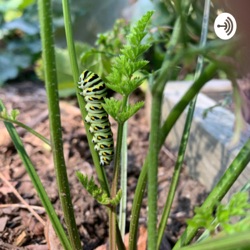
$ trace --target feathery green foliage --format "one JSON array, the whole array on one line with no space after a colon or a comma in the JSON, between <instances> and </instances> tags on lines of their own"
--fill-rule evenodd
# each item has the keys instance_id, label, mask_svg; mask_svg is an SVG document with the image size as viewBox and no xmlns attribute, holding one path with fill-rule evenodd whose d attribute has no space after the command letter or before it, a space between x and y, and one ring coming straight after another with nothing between
<instances>
[{"instance_id":1,"label":"feathery green foliage","mask_svg":"<svg viewBox=\"0 0 250 250\"><path fill-rule=\"evenodd\" d=\"M201 208L195 208L196 216L192 219L186 221L190 225L198 225L201 227L206 228L212 235L218 226L218 224L225 233L229 234L246 231L250 229L250 215L249 213L250 205L248 201L249 196L247 192L239 192L234 194L227 205L221 203L217 205L215 217L213 214L213 210L211 207L203 209ZM235 223L231 220L237 217L241 219Z\"/></svg>"},{"instance_id":2,"label":"feathery green foliage","mask_svg":"<svg viewBox=\"0 0 250 250\"><path fill-rule=\"evenodd\" d=\"M134 76L134 74L140 70L147 65L148 61L141 59L140 56L151 46L150 43L141 44L143 39L147 33L145 30L153 14L153 11L149 11L139 20L131 30L127 38L128 44L124 45L122 49L120 50L121 54L117 57L114 60L111 73L107 77L107 81L106 86L111 89L118 93L119 93L127 99L130 94L137 88L138 88L144 79L143 77ZM144 104L140 102L134 105L130 105L124 109L124 100L120 101L113 99L105 99L105 103L103 106L108 113L117 121L123 123L139 110Z\"/></svg>"},{"instance_id":3,"label":"feathery green foliage","mask_svg":"<svg viewBox=\"0 0 250 250\"><path fill-rule=\"evenodd\" d=\"M146 34L145 30L147 25L148 24L153 13L152 11L149 11L141 18L131 30L130 34L128 36L128 44L124 46L121 50L121 54L114 61L112 67L112 71L107 78L109 82L106 86L121 94L127 96L137 88L141 83L141 78L137 77L138 78L133 78L133 74L137 71L144 67L148 62L144 60L139 59L139 56L143 53L150 47L149 43L145 44L141 44L142 41Z\"/></svg>"},{"instance_id":4,"label":"feathery green foliage","mask_svg":"<svg viewBox=\"0 0 250 250\"><path fill-rule=\"evenodd\" d=\"M126 110L120 111L120 109L122 105L122 102L123 101L112 98L108 99L109 98L103 98L105 99L105 103L103 104L102 105L105 110L119 123L123 123L131 117L142 107L143 107L144 103L143 101L138 102L133 105L128 105Z\"/></svg>"},{"instance_id":5,"label":"feathery green foliage","mask_svg":"<svg viewBox=\"0 0 250 250\"><path fill-rule=\"evenodd\" d=\"M122 191L120 189L117 193L115 197L111 199L104 189L103 189L97 185L96 185L94 180L92 176L90 179L89 179L87 175L82 174L81 172L77 172L76 174L79 180L83 186L94 199L99 203L106 206L116 206L118 205L122 195Z\"/></svg>"},{"instance_id":6,"label":"feathery green foliage","mask_svg":"<svg viewBox=\"0 0 250 250\"><path fill-rule=\"evenodd\" d=\"M20 113L18 109L14 109L10 111L10 114L8 114L7 109L4 109L4 110L0 112L0 116L3 118L9 118L13 120L16 120L17 117Z\"/></svg>"}]
</instances>

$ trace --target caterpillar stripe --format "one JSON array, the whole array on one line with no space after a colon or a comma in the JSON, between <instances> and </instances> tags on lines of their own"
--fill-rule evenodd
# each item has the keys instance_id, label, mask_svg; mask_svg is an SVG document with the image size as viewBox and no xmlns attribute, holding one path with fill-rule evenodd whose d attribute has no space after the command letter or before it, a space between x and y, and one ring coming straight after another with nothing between
<instances>
[{"instance_id":1,"label":"caterpillar stripe","mask_svg":"<svg viewBox=\"0 0 250 250\"><path fill-rule=\"evenodd\" d=\"M86 104L85 108L88 114L84 120L91 125L89 131L94 135L92 140L95 145L95 149L98 153L101 165L109 165L113 158L114 152L113 134L112 133L110 124L107 113L102 106L103 101L104 103L104 98L107 94L107 89L104 83L98 75L91 72L85 69L80 76L79 80L78 85L80 92L87 104Z\"/></svg>"}]
</instances>

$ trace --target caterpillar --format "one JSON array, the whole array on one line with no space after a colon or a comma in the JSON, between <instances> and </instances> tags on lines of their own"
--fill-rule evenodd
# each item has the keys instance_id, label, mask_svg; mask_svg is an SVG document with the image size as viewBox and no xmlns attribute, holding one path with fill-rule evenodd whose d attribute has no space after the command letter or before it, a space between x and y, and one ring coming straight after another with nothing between
<instances>
[{"instance_id":1,"label":"caterpillar","mask_svg":"<svg viewBox=\"0 0 250 250\"><path fill-rule=\"evenodd\" d=\"M86 122L90 124L89 131L92 133L93 137L92 141L95 145L94 149L98 152L101 165L109 165L113 158L114 154L114 150L113 135L111 130L111 126L109 121L107 113L102 106L102 103L104 103L104 98L107 94L107 89L104 82L102 80L98 75L87 70L84 70L80 76L78 84L78 88L80 89L80 93L84 98L87 104L86 104L85 108L88 113L85 119Z\"/></svg>"}]
</instances>

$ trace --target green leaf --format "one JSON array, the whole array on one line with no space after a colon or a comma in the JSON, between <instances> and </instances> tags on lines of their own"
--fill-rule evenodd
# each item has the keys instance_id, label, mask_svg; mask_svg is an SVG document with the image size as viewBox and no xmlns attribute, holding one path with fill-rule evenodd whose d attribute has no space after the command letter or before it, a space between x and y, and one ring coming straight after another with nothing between
<instances>
[{"instance_id":1,"label":"green leaf","mask_svg":"<svg viewBox=\"0 0 250 250\"><path fill-rule=\"evenodd\" d=\"M106 192L102 188L95 184L93 177L92 177L89 179L87 175L85 175L78 171L76 174L79 180L83 186L94 199L99 203L106 206L114 206L118 205L121 198L122 194L121 190L118 191L116 195L113 199L110 198Z\"/></svg>"},{"instance_id":2,"label":"green leaf","mask_svg":"<svg viewBox=\"0 0 250 250\"><path fill-rule=\"evenodd\" d=\"M191 219L189 219L187 220L187 224L193 226L197 226L200 228L205 228L209 230L210 232L214 230L216 226L211 225L211 224L214 219L212 212L213 212L211 208L207 209L204 209L200 207L196 207L195 210L195 216Z\"/></svg>"},{"instance_id":3,"label":"green leaf","mask_svg":"<svg viewBox=\"0 0 250 250\"><path fill-rule=\"evenodd\" d=\"M127 96L131 93L142 83L141 79L133 77L134 73L135 73L142 69L149 61L143 60L139 60L138 57L150 47L149 43L141 45L141 42L147 33L145 29L153 13L152 11L149 11L139 20L131 30L130 34L128 36L128 40L129 44L125 45L121 50L121 54L117 57L114 60L111 73L108 75L107 80L109 81L106 85L111 89L125 96Z\"/></svg>"},{"instance_id":4,"label":"green leaf","mask_svg":"<svg viewBox=\"0 0 250 250\"><path fill-rule=\"evenodd\" d=\"M111 57L106 54L93 48L83 53L80 60L83 67L88 69L97 74L103 79L105 78L104 76L108 74L110 72L111 68Z\"/></svg>"},{"instance_id":5,"label":"green leaf","mask_svg":"<svg viewBox=\"0 0 250 250\"><path fill-rule=\"evenodd\" d=\"M133 105L130 105L128 106L126 111L121 112L117 114L117 118L119 122L123 122L122 123L126 121L135 114L138 110L144 106L144 102L142 101L140 101Z\"/></svg>"},{"instance_id":6,"label":"green leaf","mask_svg":"<svg viewBox=\"0 0 250 250\"><path fill-rule=\"evenodd\" d=\"M137 103L133 105L129 105L125 111L121 111L121 108L122 102L123 101L112 98L108 99L109 98L105 98L105 103L103 104L102 105L109 115L110 114L117 122L122 123L123 123L136 113L144 104L144 102L143 101L137 102Z\"/></svg>"},{"instance_id":7,"label":"green leaf","mask_svg":"<svg viewBox=\"0 0 250 250\"><path fill-rule=\"evenodd\" d=\"M75 85L72 75L71 67L70 62L68 51L66 49L56 48L55 49L56 58L57 74L59 92L60 96L64 96L65 97L71 95L75 93L75 89L74 85ZM80 54L84 53L85 51L89 49L89 45L82 43L77 42L75 45L76 53L78 56L78 58L80 58ZM44 80L44 73L42 61L40 58L36 63L36 65L35 70L38 77L42 80ZM77 64L80 65L80 59Z\"/></svg>"},{"instance_id":8,"label":"green leaf","mask_svg":"<svg viewBox=\"0 0 250 250\"><path fill-rule=\"evenodd\" d=\"M14 109L10 111L10 114L7 113L9 112L5 109L2 109L4 110L0 112L1 116L4 118L9 118L13 120L16 120L17 116L21 113L20 112L18 109Z\"/></svg>"},{"instance_id":9,"label":"green leaf","mask_svg":"<svg viewBox=\"0 0 250 250\"><path fill-rule=\"evenodd\" d=\"M150 44L142 44L144 45L136 46L132 46L133 48L132 50L130 45L125 45L123 49L121 49L121 53L126 56L126 57L132 61L136 60L137 58L138 57L147 50L150 46Z\"/></svg>"},{"instance_id":10,"label":"green leaf","mask_svg":"<svg viewBox=\"0 0 250 250\"><path fill-rule=\"evenodd\" d=\"M36 0L22 0L18 7L21 11L22 10L26 8L30 5L36 2L34 1Z\"/></svg>"},{"instance_id":11,"label":"green leaf","mask_svg":"<svg viewBox=\"0 0 250 250\"><path fill-rule=\"evenodd\" d=\"M119 119L117 117L117 115L120 111L122 103L122 101L112 98L108 99L109 98L104 98L105 103L102 104L103 107L109 115L111 115L115 120Z\"/></svg>"},{"instance_id":12,"label":"green leaf","mask_svg":"<svg viewBox=\"0 0 250 250\"><path fill-rule=\"evenodd\" d=\"M16 120L17 116L21 113L20 112L18 109L15 109L11 110L11 112L10 117L14 120Z\"/></svg>"},{"instance_id":13,"label":"green leaf","mask_svg":"<svg viewBox=\"0 0 250 250\"><path fill-rule=\"evenodd\" d=\"M128 39L129 43L135 46L140 44L141 40L143 39L146 34L145 29L154 12L152 11L148 11L136 24L132 29L130 35L129 34Z\"/></svg>"}]
</instances>

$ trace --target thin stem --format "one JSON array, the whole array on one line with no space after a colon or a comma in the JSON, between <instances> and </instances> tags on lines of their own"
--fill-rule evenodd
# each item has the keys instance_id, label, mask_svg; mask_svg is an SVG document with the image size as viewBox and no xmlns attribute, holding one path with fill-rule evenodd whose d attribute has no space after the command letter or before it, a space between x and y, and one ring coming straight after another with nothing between
<instances>
[{"instance_id":1,"label":"thin stem","mask_svg":"<svg viewBox=\"0 0 250 250\"><path fill-rule=\"evenodd\" d=\"M175 24L173 35L169 43L169 48L162 66L160 74L152 88L152 96L151 119L151 124L149 144L149 149L147 157L146 162L149 162L150 166L147 171L148 173L148 206L149 210L148 217L148 243L149 249L156 249L157 229L157 186L158 164L159 143L160 135L159 131L160 129L161 109L162 101L162 96L165 85L167 81L170 77L172 71L171 69L176 65L177 61L173 63L171 59L173 58L175 46L176 46L180 36L180 19L178 18ZM135 211L131 218L131 225L130 230L132 230L132 234L130 231L130 245L131 249L136 249L136 237L138 225L139 210L140 206L136 206L137 200L134 200L132 211ZM145 179L140 184L144 191L145 187ZM142 195L136 194L136 198L142 199ZM147 175L143 171L144 177ZM140 205L142 200L139 200ZM141 178L139 178L140 183Z\"/></svg>"},{"instance_id":2,"label":"thin stem","mask_svg":"<svg viewBox=\"0 0 250 250\"><path fill-rule=\"evenodd\" d=\"M51 4L50 0L38 0L39 16L41 28L42 47L45 72L45 79L48 102L49 118L50 123L51 139L53 157L59 194L59 195L70 240L73 249L80 250L81 248L81 244L79 235L75 220L73 206L71 201L70 192L64 157L63 151L62 132L60 117L59 101L56 71L54 44L52 25Z\"/></svg>"},{"instance_id":3,"label":"thin stem","mask_svg":"<svg viewBox=\"0 0 250 250\"><path fill-rule=\"evenodd\" d=\"M37 137L45 143L50 146L50 141L42 135L30 127L16 120L14 120L8 117L3 117L5 116L0 115L0 120L4 120L3 121L15 124L23 128L29 132Z\"/></svg>"},{"instance_id":4,"label":"thin stem","mask_svg":"<svg viewBox=\"0 0 250 250\"><path fill-rule=\"evenodd\" d=\"M250 244L250 239L249 237L250 231L245 231L247 232L243 232L227 235L223 237L218 237L210 239L200 243L194 244L190 246L179 248L181 250L205 250L203 249L210 250L219 250L224 249L228 250L243 249L248 249Z\"/></svg>"},{"instance_id":5,"label":"thin stem","mask_svg":"<svg viewBox=\"0 0 250 250\"><path fill-rule=\"evenodd\" d=\"M66 234L56 213L46 192L36 171L35 168L28 155L16 130L12 124L8 122L4 121L6 128L9 133L15 147L24 165L26 170L29 175L34 186L39 196L43 206L45 209L56 233L64 249L68 249L71 250L72 248ZM0 101L0 111L4 110L5 108L1 100Z\"/></svg>"},{"instance_id":6,"label":"thin stem","mask_svg":"<svg viewBox=\"0 0 250 250\"><path fill-rule=\"evenodd\" d=\"M120 202L119 215L119 226L121 233L121 237L124 238L125 234L126 218L126 214L127 194L127 138L128 128L128 124L127 120L124 124L123 129L122 143L121 158L121 175L120 177L121 183L122 197Z\"/></svg>"},{"instance_id":7,"label":"thin stem","mask_svg":"<svg viewBox=\"0 0 250 250\"><path fill-rule=\"evenodd\" d=\"M218 202L222 200L222 199L245 168L249 162L250 160L250 138L245 144L233 161L228 168L217 184L213 189L201 207L202 209L206 209L213 208ZM173 249L178 249L182 246L184 246L190 242L193 238L197 232L199 228L198 224L197 226L188 226L176 244Z\"/></svg>"},{"instance_id":8,"label":"thin stem","mask_svg":"<svg viewBox=\"0 0 250 250\"><path fill-rule=\"evenodd\" d=\"M87 112L85 108L86 104L84 98L80 95L77 83L79 78L79 71L76 57L75 48L73 40L72 29L72 24L70 16L70 12L69 1L67 0L62 0L63 6L64 19L66 36L68 49L69 50L70 60L74 79L77 98L83 120L83 122L86 116L87 116ZM105 172L105 170L100 164L98 153L94 148L94 145L92 141L92 136L89 130L90 125L84 121L84 125L86 129L86 131L88 142L93 160L97 174L100 184L107 194L110 194L110 190L109 186ZM117 233L116 235L117 239L117 244L119 249L125 249L125 247L120 234L119 228L117 222L116 224L116 229Z\"/></svg>"},{"instance_id":9,"label":"thin stem","mask_svg":"<svg viewBox=\"0 0 250 250\"><path fill-rule=\"evenodd\" d=\"M123 123L118 123L118 131L117 138L116 151L114 164L114 168L112 181L111 192L111 196L112 198L116 196L117 190L118 181L120 169L121 159L122 136L123 134ZM110 210L110 220L109 229L110 245L112 250L116 249L116 207L112 207Z\"/></svg>"},{"instance_id":10,"label":"thin stem","mask_svg":"<svg viewBox=\"0 0 250 250\"><path fill-rule=\"evenodd\" d=\"M218 66L214 63L210 63L203 72L201 76L197 79L184 95L178 103L174 106L169 115L162 126L160 131L161 135L160 140L160 145L163 145L167 136L175 123L188 104L195 96L205 84L207 82L212 79L217 70Z\"/></svg>"},{"instance_id":11,"label":"thin stem","mask_svg":"<svg viewBox=\"0 0 250 250\"><path fill-rule=\"evenodd\" d=\"M162 93L155 92L152 98L151 119L151 126L149 142L149 146L148 159L149 163L148 172L148 249L156 249L157 229L157 207L158 187L157 183L158 171L158 162L159 134L161 114L162 97Z\"/></svg>"},{"instance_id":12,"label":"thin stem","mask_svg":"<svg viewBox=\"0 0 250 250\"><path fill-rule=\"evenodd\" d=\"M202 75L198 78L187 92L175 106L170 113L168 117L161 128L159 132L161 134L160 141L159 150L164 143L167 136L174 125L176 121L180 116L190 101L208 80L212 79L217 69L216 64L210 63L206 68ZM136 250L136 245L138 226L138 222L143 196L146 186L147 180L147 176L148 158L146 158L139 177L135 193L134 200L132 207L131 220L130 226L129 245L129 250Z\"/></svg>"},{"instance_id":13,"label":"thin stem","mask_svg":"<svg viewBox=\"0 0 250 250\"><path fill-rule=\"evenodd\" d=\"M134 199L132 206L131 217L129 233L129 249L132 250L136 250L137 248L137 239L138 227L139 217L141 206L145 191L147 182L147 172L148 160L148 156L146 159L143 167L140 174L136 188Z\"/></svg>"},{"instance_id":14,"label":"thin stem","mask_svg":"<svg viewBox=\"0 0 250 250\"><path fill-rule=\"evenodd\" d=\"M183 162L190 133L190 130L193 118L197 96L197 94L190 103L188 112L181 140L180 146L172 180L168 195L164 208L161 220L159 225L159 229L157 243L157 249L161 248L160 247L161 241L164 234L164 231L166 227L170 211L174 198L178 183L181 169ZM210 6L210 0L205 0L202 30L200 43L200 47L204 47L206 44L206 40L208 27L208 23ZM195 75L195 81L200 77L202 71L203 63L203 56L199 56L198 58L196 70Z\"/></svg>"},{"instance_id":15,"label":"thin stem","mask_svg":"<svg viewBox=\"0 0 250 250\"><path fill-rule=\"evenodd\" d=\"M70 10L69 1L67 0L62 0L63 7L63 11L65 27L65 31L66 35L67 45L69 52L71 66L74 80L75 84L75 88L78 101L78 102L86 131L88 142L93 160L97 174L100 184L105 191L109 194L110 194L109 184L108 183L106 175L104 169L100 164L98 153L94 148L94 145L92 141L92 136L90 132L89 131L90 125L86 122L84 122L87 115L87 112L85 108L86 104L84 98L80 95L78 86L79 72L76 56L75 48L73 39L72 24L70 14Z\"/></svg>"}]
</instances>

